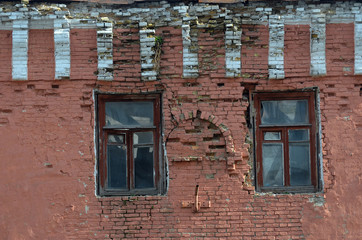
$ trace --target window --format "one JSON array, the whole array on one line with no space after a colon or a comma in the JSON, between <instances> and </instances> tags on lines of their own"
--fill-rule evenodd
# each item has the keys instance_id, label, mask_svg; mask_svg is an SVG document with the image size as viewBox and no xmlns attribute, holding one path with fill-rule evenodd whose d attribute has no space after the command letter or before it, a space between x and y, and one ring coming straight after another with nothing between
<instances>
[{"instance_id":1,"label":"window","mask_svg":"<svg viewBox=\"0 0 362 240\"><path fill-rule=\"evenodd\" d=\"M256 113L256 177L257 189L260 191L285 192L312 192L317 190L318 186L317 136L315 109L315 94L312 90L305 92L295 92L283 93L279 92L269 93L254 93L254 101Z\"/></svg>"},{"instance_id":2,"label":"window","mask_svg":"<svg viewBox=\"0 0 362 240\"><path fill-rule=\"evenodd\" d=\"M97 95L98 107L98 136L99 162L98 166L99 176L99 191L100 195L144 195L161 193L162 185L163 162L161 161L160 138L161 123L160 118L160 95L144 95L140 96L120 95Z\"/></svg>"}]
</instances>

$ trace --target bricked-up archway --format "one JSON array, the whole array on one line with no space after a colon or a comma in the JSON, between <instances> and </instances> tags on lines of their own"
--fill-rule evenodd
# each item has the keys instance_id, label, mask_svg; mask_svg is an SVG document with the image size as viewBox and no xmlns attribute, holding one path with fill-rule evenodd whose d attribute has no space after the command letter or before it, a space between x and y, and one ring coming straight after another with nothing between
<instances>
[{"instance_id":1,"label":"bricked-up archway","mask_svg":"<svg viewBox=\"0 0 362 240\"><path fill-rule=\"evenodd\" d=\"M249 158L248 151L239 152L235 150L232 134L230 130L225 123L226 121L208 112L198 110L194 110L186 113L178 115L175 119L177 122L177 127L173 129L166 140L167 150L167 154L170 161L200 161L204 159L226 161L228 173L232 175L240 173L236 170L236 162Z\"/></svg>"}]
</instances>

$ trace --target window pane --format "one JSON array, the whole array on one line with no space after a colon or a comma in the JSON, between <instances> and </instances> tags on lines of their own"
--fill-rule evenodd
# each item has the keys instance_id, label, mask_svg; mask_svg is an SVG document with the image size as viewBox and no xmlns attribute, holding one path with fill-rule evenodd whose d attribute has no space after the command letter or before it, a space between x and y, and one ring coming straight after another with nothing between
<instances>
[{"instance_id":1,"label":"window pane","mask_svg":"<svg viewBox=\"0 0 362 240\"><path fill-rule=\"evenodd\" d=\"M309 129L299 129L297 130L288 130L288 135L289 141L308 141L309 139Z\"/></svg>"},{"instance_id":2,"label":"window pane","mask_svg":"<svg viewBox=\"0 0 362 240\"><path fill-rule=\"evenodd\" d=\"M125 136L123 135L108 135L108 143L115 143L124 144Z\"/></svg>"},{"instance_id":3,"label":"window pane","mask_svg":"<svg viewBox=\"0 0 362 240\"><path fill-rule=\"evenodd\" d=\"M135 132L133 136L133 140L134 144L153 144L153 132Z\"/></svg>"},{"instance_id":4,"label":"window pane","mask_svg":"<svg viewBox=\"0 0 362 240\"><path fill-rule=\"evenodd\" d=\"M106 126L115 126L119 125L124 126L140 127L145 126L153 126L153 102L105 102L106 120Z\"/></svg>"},{"instance_id":5,"label":"window pane","mask_svg":"<svg viewBox=\"0 0 362 240\"><path fill-rule=\"evenodd\" d=\"M113 145L108 145L107 148L107 163L108 173L107 177L108 183L108 187L111 188L123 189L127 188L127 175L126 152L126 148L125 146Z\"/></svg>"},{"instance_id":6,"label":"window pane","mask_svg":"<svg viewBox=\"0 0 362 240\"><path fill-rule=\"evenodd\" d=\"M261 101L261 123L267 125L276 125L297 124L304 124L309 123L308 112L308 100L283 100L279 101Z\"/></svg>"},{"instance_id":7,"label":"window pane","mask_svg":"<svg viewBox=\"0 0 362 240\"><path fill-rule=\"evenodd\" d=\"M135 174L135 188L150 188L154 187L154 160L153 147L149 146L144 146L140 147L134 147L134 164L135 170L134 168Z\"/></svg>"},{"instance_id":8,"label":"window pane","mask_svg":"<svg viewBox=\"0 0 362 240\"><path fill-rule=\"evenodd\" d=\"M279 132L264 132L264 140L281 140L281 133Z\"/></svg>"},{"instance_id":9,"label":"window pane","mask_svg":"<svg viewBox=\"0 0 362 240\"><path fill-rule=\"evenodd\" d=\"M307 185L311 185L310 160L310 153L309 149L310 149L309 143L289 143L289 147L290 169L290 184L293 186Z\"/></svg>"},{"instance_id":10,"label":"window pane","mask_svg":"<svg viewBox=\"0 0 362 240\"><path fill-rule=\"evenodd\" d=\"M283 162L283 144L281 143L265 143L262 145L263 171L263 184L265 187L272 186L282 186L284 185Z\"/></svg>"}]
</instances>

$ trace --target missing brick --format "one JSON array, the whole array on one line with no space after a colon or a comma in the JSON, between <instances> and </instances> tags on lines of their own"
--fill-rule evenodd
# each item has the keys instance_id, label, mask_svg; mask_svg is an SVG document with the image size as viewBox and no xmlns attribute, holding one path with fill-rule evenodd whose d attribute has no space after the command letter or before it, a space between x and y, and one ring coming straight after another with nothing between
<instances>
[{"instance_id":1,"label":"missing brick","mask_svg":"<svg viewBox=\"0 0 362 240\"><path fill-rule=\"evenodd\" d=\"M194 129L188 129L184 131L188 134L199 133L203 132L201 130L201 129L196 128Z\"/></svg>"},{"instance_id":2,"label":"missing brick","mask_svg":"<svg viewBox=\"0 0 362 240\"><path fill-rule=\"evenodd\" d=\"M225 147L225 145L211 145L210 144L209 149L224 149Z\"/></svg>"},{"instance_id":3,"label":"missing brick","mask_svg":"<svg viewBox=\"0 0 362 240\"><path fill-rule=\"evenodd\" d=\"M187 82L183 83L183 86L186 87L199 87L202 85L200 83L196 82Z\"/></svg>"},{"instance_id":4,"label":"missing brick","mask_svg":"<svg viewBox=\"0 0 362 240\"><path fill-rule=\"evenodd\" d=\"M183 142L183 145L190 146L196 146L196 142Z\"/></svg>"},{"instance_id":5,"label":"missing brick","mask_svg":"<svg viewBox=\"0 0 362 240\"><path fill-rule=\"evenodd\" d=\"M179 142L180 140L180 138L170 138L166 141L171 142Z\"/></svg>"},{"instance_id":6,"label":"missing brick","mask_svg":"<svg viewBox=\"0 0 362 240\"><path fill-rule=\"evenodd\" d=\"M220 141L220 138L223 136L220 134L213 134L213 136L211 137L205 137L204 136L203 141Z\"/></svg>"},{"instance_id":7,"label":"missing brick","mask_svg":"<svg viewBox=\"0 0 362 240\"><path fill-rule=\"evenodd\" d=\"M0 109L0 113L6 113L4 114L12 113L12 110L10 109Z\"/></svg>"},{"instance_id":8,"label":"missing brick","mask_svg":"<svg viewBox=\"0 0 362 240\"><path fill-rule=\"evenodd\" d=\"M212 139L215 141L219 141L222 136L221 134L214 134Z\"/></svg>"},{"instance_id":9,"label":"missing brick","mask_svg":"<svg viewBox=\"0 0 362 240\"><path fill-rule=\"evenodd\" d=\"M211 137L204 137L203 139L204 143L206 141L212 141L213 138Z\"/></svg>"},{"instance_id":10,"label":"missing brick","mask_svg":"<svg viewBox=\"0 0 362 240\"><path fill-rule=\"evenodd\" d=\"M209 124L208 129L213 130L219 130L219 128L214 124L210 123L210 126Z\"/></svg>"}]
</instances>

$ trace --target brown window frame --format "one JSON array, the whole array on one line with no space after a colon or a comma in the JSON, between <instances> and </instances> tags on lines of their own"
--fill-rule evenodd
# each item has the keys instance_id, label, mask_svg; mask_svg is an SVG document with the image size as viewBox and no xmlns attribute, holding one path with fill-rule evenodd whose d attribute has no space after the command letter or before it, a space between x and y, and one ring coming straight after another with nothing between
<instances>
[{"instance_id":1,"label":"brown window frame","mask_svg":"<svg viewBox=\"0 0 362 240\"><path fill-rule=\"evenodd\" d=\"M97 135L98 174L98 194L101 196L119 196L148 195L155 195L163 193L164 185L164 163L162 155L161 133L162 129L161 118L161 98L160 94L130 95L108 94L96 93L97 109L96 108L97 117ZM153 102L153 118L154 122L152 126L141 127L127 126L106 127L105 118L105 103L108 102L138 102ZM153 132L153 153L154 187L150 188L135 188L134 159L128 157L133 155L133 149L135 144L133 142L133 133L138 132ZM108 187L107 176L108 172L107 159L107 153L108 135L113 134L124 135L125 137L126 154L127 158L127 175L126 179L127 183L127 189L118 188L118 189Z\"/></svg>"},{"instance_id":2,"label":"brown window frame","mask_svg":"<svg viewBox=\"0 0 362 240\"><path fill-rule=\"evenodd\" d=\"M256 190L261 192L290 193L315 192L319 190L319 185L318 148L319 141L317 131L317 122L316 114L317 110L316 105L316 94L314 90L309 91L279 92L255 92L253 93L255 125L255 155L256 159L255 161L256 167L255 171L256 177ZM296 129L309 129L310 161L310 166L311 186L290 186L290 174L289 169L290 165L289 152L289 147L288 130L293 130ZM278 101L281 100L308 100L308 123L304 124L291 124L261 125L261 101ZM264 186L263 177L263 168L262 147L263 143L282 143L283 153L282 159L283 163L283 186ZM264 132L280 132L281 136L281 140L264 140Z\"/></svg>"}]
</instances>

